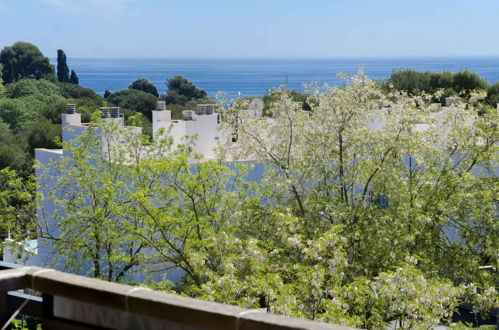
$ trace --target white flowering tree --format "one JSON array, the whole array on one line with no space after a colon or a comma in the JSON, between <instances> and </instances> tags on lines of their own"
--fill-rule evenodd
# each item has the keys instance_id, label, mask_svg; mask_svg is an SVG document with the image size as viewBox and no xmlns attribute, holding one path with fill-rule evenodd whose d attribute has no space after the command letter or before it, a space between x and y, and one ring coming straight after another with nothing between
<instances>
[{"instance_id":1,"label":"white flowering tree","mask_svg":"<svg viewBox=\"0 0 499 330\"><path fill-rule=\"evenodd\" d=\"M155 263L184 271L183 279L174 285L157 283L152 287L171 290L191 296L289 315L360 327L383 328L391 322L400 328L427 328L442 322L449 322L458 305L464 301L475 303L477 315L498 306L493 272L480 270L480 266L498 267L499 234L496 216L497 184L494 173L497 162L497 110L483 106L480 93L471 93L471 102L440 111L431 102L433 95L409 96L401 92L387 94L374 82L361 73L347 79L344 87L311 87L307 103L312 109L306 112L285 89L276 90L269 107L272 117L255 119L244 115L245 101L239 100L225 104L223 116L232 138L221 154L233 160L253 159L253 162L223 163L228 158L206 161L186 149L174 149L170 140L149 141L133 135L113 153L113 161L103 158L84 164L90 157L86 150L73 147L72 153L82 160L76 167L60 166L59 183L69 174L71 187L78 183L74 198L67 200L51 195L61 209L59 234L52 237L60 254L70 253L110 269L110 261L115 261L112 275L145 263ZM112 249L96 253L95 243L102 247L102 237Z\"/></svg>"}]
</instances>

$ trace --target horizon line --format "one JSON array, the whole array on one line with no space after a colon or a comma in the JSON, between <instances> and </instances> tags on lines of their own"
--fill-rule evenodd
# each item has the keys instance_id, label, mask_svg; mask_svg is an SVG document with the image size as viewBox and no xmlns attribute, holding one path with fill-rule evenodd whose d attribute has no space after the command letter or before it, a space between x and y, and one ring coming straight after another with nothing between
<instances>
[{"instance_id":1,"label":"horizon line","mask_svg":"<svg viewBox=\"0 0 499 330\"><path fill-rule=\"evenodd\" d=\"M290 57L279 57L275 56L263 57L172 57L132 56L125 56L121 57L113 56L103 56L99 57L95 56L67 56L68 59L146 59L169 60L378 60L401 59L456 59L489 58L499 58L499 54L495 55L403 55L397 56L393 55L385 56L326 56L308 57L304 56ZM55 59L58 57L48 56L49 59Z\"/></svg>"}]
</instances>

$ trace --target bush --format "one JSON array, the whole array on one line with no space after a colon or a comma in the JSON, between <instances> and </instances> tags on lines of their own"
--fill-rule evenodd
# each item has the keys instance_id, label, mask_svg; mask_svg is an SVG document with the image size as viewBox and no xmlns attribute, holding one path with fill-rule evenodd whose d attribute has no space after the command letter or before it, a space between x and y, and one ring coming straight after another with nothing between
<instances>
[{"instance_id":1,"label":"bush","mask_svg":"<svg viewBox=\"0 0 499 330\"><path fill-rule=\"evenodd\" d=\"M145 116L150 120L152 119L152 110L156 108L156 104L157 98L151 94L141 91L131 89L133 90L121 90L114 93L108 96L107 101L110 103L120 107L130 109L141 113Z\"/></svg>"},{"instance_id":2,"label":"bush","mask_svg":"<svg viewBox=\"0 0 499 330\"><path fill-rule=\"evenodd\" d=\"M130 89L139 90L153 95L157 97L159 96L158 92L156 87L146 79L142 78L138 79L131 84L128 88Z\"/></svg>"},{"instance_id":3,"label":"bush","mask_svg":"<svg viewBox=\"0 0 499 330\"><path fill-rule=\"evenodd\" d=\"M60 90L62 96L66 98L80 98L89 99L101 105L104 100L101 96L94 92L92 89L69 83L58 83Z\"/></svg>"},{"instance_id":4,"label":"bush","mask_svg":"<svg viewBox=\"0 0 499 330\"><path fill-rule=\"evenodd\" d=\"M30 96L34 95L41 96L61 96L61 91L57 85L47 80L41 79L42 80L28 79L23 79L19 81L19 82L7 85L7 97L12 98L18 98L26 96Z\"/></svg>"}]
</instances>

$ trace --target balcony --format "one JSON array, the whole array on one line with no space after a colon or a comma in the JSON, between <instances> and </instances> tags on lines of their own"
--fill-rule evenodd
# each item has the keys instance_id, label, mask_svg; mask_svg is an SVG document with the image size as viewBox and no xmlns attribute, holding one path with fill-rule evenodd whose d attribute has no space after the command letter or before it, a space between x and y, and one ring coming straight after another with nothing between
<instances>
[{"instance_id":1,"label":"balcony","mask_svg":"<svg viewBox=\"0 0 499 330\"><path fill-rule=\"evenodd\" d=\"M0 292L0 328L16 314L38 317L41 321L43 329L165 329L178 330L211 329L242 330L265 329L288 330L307 329L340 330L349 328L323 323L274 315L257 310L245 309L233 306L167 294L141 287L134 287L66 273L39 267L26 267L5 263L0 264Z\"/></svg>"}]
</instances>

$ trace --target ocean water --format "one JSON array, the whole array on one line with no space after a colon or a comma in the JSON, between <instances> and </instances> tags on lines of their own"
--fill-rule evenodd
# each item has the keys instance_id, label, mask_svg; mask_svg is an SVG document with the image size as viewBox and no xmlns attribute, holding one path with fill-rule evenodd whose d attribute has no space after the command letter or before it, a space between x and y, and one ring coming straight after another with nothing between
<instances>
[{"instance_id":1,"label":"ocean water","mask_svg":"<svg viewBox=\"0 0 499 330\"><path fill-rule=\"evenodd\" d=\"M304 90L303 83L318 83L341 84L341 80L337 78L337 73L355 74L361 67L369 77L376 79L387 79L395 69L412 69L420 71L437 71L448 70L454 72L467 69L479 74L491 84L499 79L499 57L490 57L476 58L469 57L465 58L413 58L369 59L149 59L134 58L130 59L69 58L68 63L69 67L77 72L81 85L91 88L101 95L107 90L115 91L126 88L137 78L146 78L156 85L160 93L166 93L166 79L175 75L181 75L192 81L195 85L208 91L209 96L213 96L220 91L227 93L227 97L235 97L240 93L244 96L254 96L263 95L270 89L284 84L293 89Z\"/></svg>"}]
</instances>

